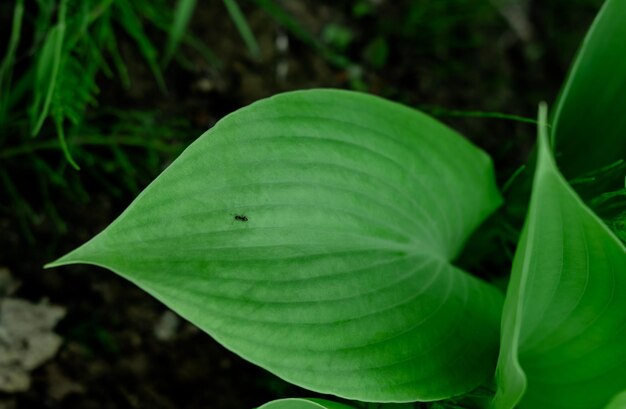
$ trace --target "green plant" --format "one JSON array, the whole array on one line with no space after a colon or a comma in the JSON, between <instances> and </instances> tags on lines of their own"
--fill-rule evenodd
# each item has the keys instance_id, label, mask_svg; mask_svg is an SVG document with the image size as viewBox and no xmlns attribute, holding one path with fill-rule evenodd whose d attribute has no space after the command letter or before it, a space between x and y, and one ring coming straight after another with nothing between
<instances>
[{"instance_id":1,"label":"green plant","mask_svg":"<svg viewBox=\"0 0 626 409\"><path fill-rule=\"evenodd\" d=\"M0 67L0 186L7 196L0 207L0 213L15 215L24 236L31 244L35 241L32 227L42 224L45 215L62 235L67 229L65 220L57 209L63 201L87 202L89 195L86 185L104 186L113 197L125 190L138 192L162 167L164 151L170 154L180 152L181 128L188 132L190 126L159 117L158 112L143 110L127 111L111 109L98 103L103 80L118 81L126 89L132 84L129 68L135 60L146 64L160 88L165 93L165 84L156 49L147 32L161 30L169 39L164 57L163 66L173 57L179 44L196 44L185 31L187 23L184 18L175 18L194 5L188 1L180 0L173 12L168 1L86 0L33 1L17 0L3 5L3 11L13 10L11 31L7 49ZM140 162L130 158L139 152L147 159ZM123 45L137 54L133 60L131 51L122 55ZM35 188L21 184L19 180L31 180ZM154 133L151 129L162 126L164 132ZM81 175L73 170L84 164Z\"/></svg>"},{"instance_id":2,"label":"green plant","mask_svg":"<svg viewBox=\"0 0 626 409\"><path fill-rule=\"evenodd\" d=\"M607 41L626 36L626 8L620 0L608 0L591 28L559 100L550 125L545 103L539 109L537 152L526 221L519 240L506 296L493 284L478 278L459 266L456 259L475 229L502 205L490 158L456 133L425 114L373 96L338 90L315 90L286 93L255 103L228 116L196 141L135 200L119 218L92 240L47 266L87 263L110 269L140 286L241 356L300 386L357 401L336 403L320 400L292 399L267 403L266 409L377 407L363 402L399 402L432 401L431 407L497 408L613 408L623 406L626 383L626 248L617 236L624 234L624 139L622 107L626 105L626 81L622 80L626 58L623 43ZM602 144L589 142L588 132L601 130ZM607 88L598 93L595 74L600 72ZM610 211L605 211L607 193L611 196ZM581 156L592 159L581 167Z\"/></svg>"},{"instance_id":3,"label":"green plant","mask_svg":"<svg viewBox=\"0 0 626 409\"><path fill-rule=\"evenodd\" d=\"M186 69L197 69L178 50L184 45L189 56L193 50L208 65L218 68L223 64L203 42L187 31L196 0L138 0L74 0L36 1L16 0L2 5L6 24L12 24L4 57L0 64L0 188L6 195L0 203L0 215L15 220L24 239L33 245L38 234L52 224L55 234L64 235L68 230L68 216L63 214L64 202L87 203L93 191L105 191L110 198L137 194L187 142L194 127L187 122L175 119L153 106L146 108L111 108L107 100L117 93L125 93L138 84L154 82L164 96L167 91L164 72L173 60ZM144 80L135 74L143 64L153 75ZM239 31L248 28L240 12L237 20L232 17ZM162 54L155 45L162 37L165 44ZM101 97L100 88L118 90ZM237 5L231 0L228 10L238 10ZM26 186L21 180L34 181Z\"/></svg>"}]
</instances>

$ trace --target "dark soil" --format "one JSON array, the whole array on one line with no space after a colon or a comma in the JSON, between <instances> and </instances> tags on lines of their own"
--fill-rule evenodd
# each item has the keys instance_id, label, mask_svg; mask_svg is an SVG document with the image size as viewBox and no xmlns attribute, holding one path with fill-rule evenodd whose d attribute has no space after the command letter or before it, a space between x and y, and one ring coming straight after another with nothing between
<instances>
[{"instance_id":1,"label":"dark soil","mask_svg":"<svg viewBox=\"0 0 626 409\"><path fill-rule=\"evenodd\" d=\"M220 1L199 2L192 26L193 33L204 41L222 61L219 68L210 65L187 49L184 53L196 68L191 71L173 63L166 73L169 95L161 94L142 61L133 50L131 42L121 44L121 52L128 60L134 85L129 91L103 77L100 106L113 106L122 110L139 109L158 110L167 118L183 118L191 124L189 142L229 112L258 99L287 90L317 87L357 88L421 108L436 115L489 152L495 160L499 181L502 185L525 160L534 142L534 126L518 122L494 119L457 117L454 110L495 111L534 118L538 101L553 102L575 50L597 8L598 1L551 0L531 3L528 19L533 32L522 39L488 2L451 1L447 7L434 6L445 2L375 1L374 12L358 18L352 10L357 1L315 1L283 2L299 24L318 37L329 24L341 25L350 31L354 39L343 48L335 44L334 52L360 64L361 75L328 61L319 50L299 40L251 2L240 2L263 53L260 59L252 59ZM132 195L113 196L98 182L85 177L90 200L83 204L59 197L55 204L61 218L68 224L67 232L60 233L44 208L39 207L36 187L29 195L38 218L33 224L33 243L25 239L15 213L0 215L0 267L6 267L21 284L15 295L35 302L44 299L67 308L67 316L56 328L65 340L56 358L33 372L33 386L25 393L0 395L0 409L71 408L252 408L274 398L313 395L286 383L234 355L191 325L181 320L166 340L160 340L154 333L162 320L172 320L164 306L130 283L105 270L84 266L44 270L41 266L93 236L115 218L132 199ZM381 65L368 58L364 51L377 36L386 38L389 55ZM288 38L288 49L279 50L276 46L277 37ZM428 14L418 19L418 4L423 4ZM26 174L14 183L26 186L30 183Z\"/></svg>"}]
</instances>

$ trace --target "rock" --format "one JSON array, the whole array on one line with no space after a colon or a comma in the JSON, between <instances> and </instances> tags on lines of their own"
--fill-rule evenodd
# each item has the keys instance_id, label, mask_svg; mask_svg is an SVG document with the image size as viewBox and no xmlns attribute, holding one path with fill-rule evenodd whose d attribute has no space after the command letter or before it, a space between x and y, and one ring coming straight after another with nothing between
<instances>
[{"instance_id":1,"label":"rock","mask_svg":"<svg viewBox=\"0 0 626 409\"><path fill-rule=\"evenodd\" d=\"M30 387L30 377L29 372L38 367L50 359L56 354L62 343L62 338L51 330L65 314L64 308L43 303L35 304L23 299L6 297L0 299L0 391L10 393L25 391Z\"/></svg>"},{"instance_id":2,"label":"rock","mask_svg":"<svg viewBox=\"0 0 626 409\"><path fill-rule=\"evenodd\" d=\"M181 321L178 315L168 310L163 313L159 320L154 327L154 334L157 339L161 341L168 341L174 338L174 337L178 331Z\"/></svg>"}]
</instances>

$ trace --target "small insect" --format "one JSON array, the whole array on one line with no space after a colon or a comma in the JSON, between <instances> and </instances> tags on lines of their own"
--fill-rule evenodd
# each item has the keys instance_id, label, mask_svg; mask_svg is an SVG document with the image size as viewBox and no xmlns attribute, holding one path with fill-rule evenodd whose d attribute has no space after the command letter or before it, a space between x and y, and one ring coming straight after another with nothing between
<instances>
[{"instance_id":1,"label":"small insect","mask_svg":"<svg viewBox=\"0 0 626 409\"><path fill-rule=\"evenodd\" d=\"M247 222L248 220L247 216L243 215L235 215L234 218L235 220L243 222Z\"/></svg>"}]
</instances>

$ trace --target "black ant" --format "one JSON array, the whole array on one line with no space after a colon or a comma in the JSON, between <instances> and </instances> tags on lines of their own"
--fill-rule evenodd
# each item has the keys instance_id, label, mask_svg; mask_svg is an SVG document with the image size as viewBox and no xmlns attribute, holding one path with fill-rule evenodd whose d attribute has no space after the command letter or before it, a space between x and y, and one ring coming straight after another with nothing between
<instances>
[{"instance_id":1,"label":"black ant","mask_svg":"<svg viewBox=\"0 0 626 409\"><path fill-rule=\"evenodd\" d=\"M243 215L235 215L234 218L235 220L243 222L247 222L248 220L247 216Z\"/></svg>"}]
</instances>

